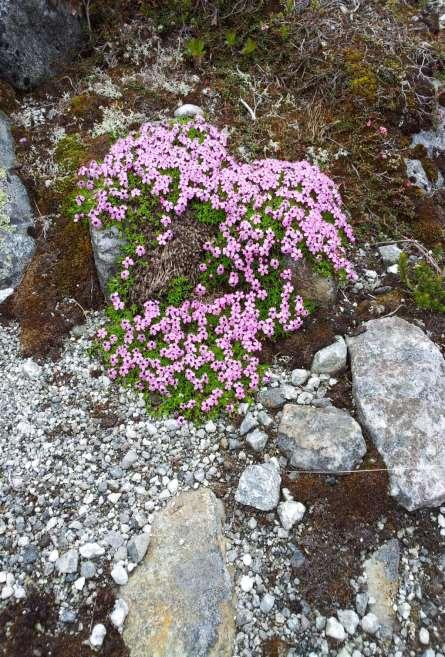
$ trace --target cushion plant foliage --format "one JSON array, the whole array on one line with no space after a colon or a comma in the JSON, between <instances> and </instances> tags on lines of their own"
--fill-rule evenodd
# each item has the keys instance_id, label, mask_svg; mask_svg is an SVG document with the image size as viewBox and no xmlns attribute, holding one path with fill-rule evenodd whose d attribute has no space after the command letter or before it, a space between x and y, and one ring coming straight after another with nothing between
<instances>
[{"instance_id":1,"label":"cushion plant foliage","mask_svg":"<svg viewBox=\"0 0 445 657\"><path fill-rule=\"evenodd\" d=\"M262 342L298 330L309 312L294 282L295 262L305 257L314 265L350 278L355 276L344 247L355 238L342 210L340 196L332 180L306 161L294 162L267 159L246 164L237 162L227 150L225 133L199 118L192 121L147 124L114 144L102 163L94 161L80 169L75 221L87 219L95 229L117 225L126 241L118 273L111 283L107 325L98 331L98 344L107 365L109 378L130 383L143 392L152 408L195 420L224 408L231 412L237 400L248 399L260 384L265 373L259 359Z\"/></svg>"}]
</instances>

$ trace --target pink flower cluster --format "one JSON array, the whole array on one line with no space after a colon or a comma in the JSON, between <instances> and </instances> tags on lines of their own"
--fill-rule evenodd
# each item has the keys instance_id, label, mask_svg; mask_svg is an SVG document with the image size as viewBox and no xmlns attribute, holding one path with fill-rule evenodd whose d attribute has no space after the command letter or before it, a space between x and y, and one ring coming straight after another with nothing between
<instances>
[{"instance_id":1,"label":"pink flower cluster","mask_svg":"<svg viewBox=\"0 0 445 657\"><path fill-rule=\"evenodd\" d=\"M98 334L110 363L109 376L124 378L136 374L138 388L168 397L183 389L178 398L178 410L187 413L208 412L222 405L232 409L234 399L241 400L260 385L258 353L265 338L274 336L276 330L295 331L300 327L307 312L293 282L292 264L308 254L315 260L328 260L334 268L354 277L353 269L346 256L342 240L353 242L352 231L341 209L341 199L333 182L308 162L289 162L270 159L244 164L237 163L227 152L225 135L199 117L188 124L145 124L140 131L116 142L102 163L93 162L80 170L79 218L86 218L96 227L124 222L137 207L141 196L148 194L157 198L161 207L158 243L162 246L175 238L171 219L181 217L192 201L209 204L214 211L223 211L224 217L214 238L204 244L203 260L198 267L201 279L192 296L178 307L165 307L156 299L147 300L140 313L121 322L120 330L109 335L102 328ZM279 303L269 302L268 278L277 275L281 290ZM126 280L135 261L128 255L122 262L121 279ZM110 298L115 310L124 312L125 300L116 291ZM147 245L134 244L134 258L149 257Z\"/></svg>"}]
</instances>

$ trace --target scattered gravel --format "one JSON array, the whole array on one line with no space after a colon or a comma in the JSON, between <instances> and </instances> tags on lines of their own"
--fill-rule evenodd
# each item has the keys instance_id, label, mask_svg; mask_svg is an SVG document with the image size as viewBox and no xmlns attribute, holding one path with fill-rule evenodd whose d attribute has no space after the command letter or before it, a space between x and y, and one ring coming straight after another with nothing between
<instances>
[{"instance_id":1,"label":"scattered gravel","mask_svg":"<svg viewBox=\"0 0 445 657\"><path fill-rule=\"evenodd\" d=\"M278 429L287 395L310 396L312 401L328 403L327 393L337 382L330 374L296 370L289 372L277 365L270 369L271 385L260 392L257 404L240 406L240 430L224 417L197 427L171 419L160 421L147 415L140 395L110 384L100 371L100 366L87 353L89 338L103 317L90 314L84 331L68 338L60 362L39 364L19 358L17 328L13 325L0 327L1 402L0 431L0 507L4 510L0 523L1 570L0 575L0 608L25 597L31 584L56 593L62 626L76 627L80 604L94 604L95 593L103 583L116 587L125 583L150 549L152 518L174 495L188 489L210 486L223 499L226 511L227 560L231 566L237 598L237 632L233 657L262 657L266 642L278 639L289 646L284 657L322 657L406 657L445 654L441 632L444 610L422 592L435 567L444 579L445 560L433 556L416 539L416 519L412 518L413 531L400 528L401 554L397 595L394 601L398 622L391 649L381 642L379 622L367 592L365 576L351 580L356 595L348 609L337 608L334 600L330 613L324 614L302 597L300 574L310 572L312 554L304 542L313 530L311 507L292 497L283 476L292 478L292 468L277 448ZM108 621L121 632L128 612L125 601L117 596ZM445 507L428 513L438 538L445 536ZM90 644L99 653L105 638L106 626L97 622L91 629ZM373 528L379 546L384 544L377 527ZM334 534L328 550L337 549ZM362 564L370 554L356 555Z\"/></svg>"}]
</instances>

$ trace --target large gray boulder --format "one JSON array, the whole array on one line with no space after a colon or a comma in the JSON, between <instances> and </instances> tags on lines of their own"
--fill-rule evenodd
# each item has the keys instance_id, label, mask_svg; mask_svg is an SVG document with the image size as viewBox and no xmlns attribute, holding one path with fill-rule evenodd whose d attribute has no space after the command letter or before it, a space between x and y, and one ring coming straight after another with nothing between
<instances>
[{"instance_id":1,"label":"large gray boulder","mask_svg":"<svg viewBox=\"0 0 445 657\"><path fill-rule=\"evenodd\" d=\"M392 495L408 510L438 506L445 501L445 361L439 349L420 328L398 317L388 317L369 321L365 325L366 331L358 336L348 338L353 382L353 391L361 423L368 431L384 460L389 472Z\"/></svg>"},{"instance_id":2,"label":"large gray boulder","mask_svg":"<svg viewBox=\"0 0 445 657\"><path fill-rule=\"evenodd\" d=\"M0 75L18 89L25 90L35 86L54 75L62 63L69 60L70 54L82 44L82 28L79 15L74 12L66 0L0 0Z\"/></svg>"},{"instance_id":3,"label":"large gray boulder","mask_svg":"<svg viewBox=\"0 0 445 657\"><path fill-rule=\"evenodd\" d=\"M35 250L35 241L29 234L29 230L33 225L33 214L25 187L18 176L14 173L15 159L14 145L8 118L0 111L0 298L4 297L2 290L11 290L18 285L22 277L23 273Z\"/></svg>"},{"instance_id":4,"label":"large gray boulder","mask_svg":"<svg viewBox=\"0 0 445 657\"><path fill-rule=\"evenodd\" d=\"M131 577L128 584L121 589L122 596L128 605L129 611L123 637L132 657L231 657L235 632L235 613L231 578L225 564L225 547L222 527L224 518L223 505L210 490L202 488L196 491L184 493L176 497L155 517L149 547L144 559Z\"/></svg>"},{"instance_id":5,"label":"large gray boulder","mask_svg":"<svg viewBox=\"0 0 445 657\"><path fill-rule=\"evenodd\" d=\"M291 465L301 470L335 472L352 470L361 462L366 452L366 445L359 424L351 417L347 411L333 407L318 408L309 406L286 404L283 410L282 418L278 430L278 446L288 459Z\"/></svg>"}]
</instances>

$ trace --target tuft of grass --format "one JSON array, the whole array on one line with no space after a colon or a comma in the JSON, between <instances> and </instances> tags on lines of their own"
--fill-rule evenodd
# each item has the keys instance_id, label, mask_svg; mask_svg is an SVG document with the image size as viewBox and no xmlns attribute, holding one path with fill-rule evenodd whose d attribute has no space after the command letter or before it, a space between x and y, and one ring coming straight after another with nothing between
<instances>
[{"instance_id":1,"label":"tuft of grass","mask_svg":"<svg viewBox=\"0 0 445 657\"><path fill-rule=\"evenodd\" d=\"M425 310L431 310L445 314L445 270L440 268L436 261L434 264L423 259L420 260L414 264L411 264L406 253L401 253L399 261L399 271L402 282L406 285L414 300L417 306ZM437 260L442 255L437 253Z\"/></svg>"}]
</instances>

